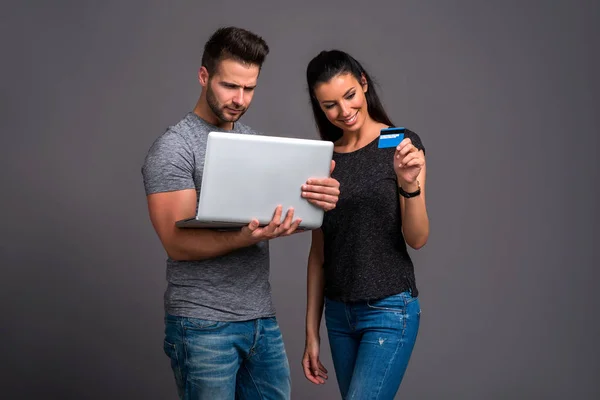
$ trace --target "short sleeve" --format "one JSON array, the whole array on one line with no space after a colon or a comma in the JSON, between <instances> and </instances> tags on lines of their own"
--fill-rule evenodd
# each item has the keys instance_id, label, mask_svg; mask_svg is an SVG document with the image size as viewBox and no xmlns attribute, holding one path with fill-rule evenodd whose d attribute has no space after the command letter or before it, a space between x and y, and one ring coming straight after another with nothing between
<instances>
[{"instance_id":1,"label":"short sleeve","mask_svg":"<svg viewBox=\"0 0 600 400\"><path fill-rule=\"evenodd\" d=\"M171 131L167 131L154 142L148 152L141 170L142 172L146 195L155 193L182 190L195 188L193 176L194 174L194 155L190 146L180 134Z\"/></svg>"},{"instance_id":2,"label":"short sleeve","mask_svg":"<svg viewBox=\"0 0 600 400\"><path fill-rule=\"evenodd\" d=\"M414 146L425 153L425 148L419 135L413 131L408 129L405 129L405 134L407 138L409 138Z\"/></svg>"}]
</instances>

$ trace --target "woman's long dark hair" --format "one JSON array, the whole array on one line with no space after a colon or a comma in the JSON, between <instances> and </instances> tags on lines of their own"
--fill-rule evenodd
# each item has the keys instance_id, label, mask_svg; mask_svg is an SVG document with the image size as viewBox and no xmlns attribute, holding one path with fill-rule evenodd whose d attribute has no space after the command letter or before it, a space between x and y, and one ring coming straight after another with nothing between
<instances>
[{"instance_id":1,"label":"woman's long dark hair","mask_svg":"<svg viewBox=\"0 0 600 400\"><path fill-rule=\"evenodd\" d=\"M342 137L343 133L342 129L332 124L327 118L320 106L315 94L315 88L318 84L328 82L334 77L341 74L350 73L360 82L363 75L367 82L368 87L366 95L369 116L377 122L392 126L393 124L386 113L380 100L376 92L374 83L369 75L364 69L359 62L347 53L339 50L331 50L329 51L322 51L310 61L307 67L306 74L310 99L314 117L321 137L324 140L335 142Z\"/></svg>"}]
</instances>

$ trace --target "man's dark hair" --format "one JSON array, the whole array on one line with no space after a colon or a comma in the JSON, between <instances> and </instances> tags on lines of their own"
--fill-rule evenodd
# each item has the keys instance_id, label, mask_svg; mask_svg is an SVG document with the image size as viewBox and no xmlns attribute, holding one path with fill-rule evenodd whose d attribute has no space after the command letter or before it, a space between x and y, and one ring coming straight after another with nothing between
<instances>
[{"instance_id":1,"label":"man's dark hair","mask_svg":"<svg viewBox=\"0 0 600 400\"><path fill-rule=\"evenodd\" d=\"M261 37L245 29L234 27L223 27L214 32L204 46L204 52L202 58L202 65L206 68L209 73L213 72L220 61L227 59L232 59L246 64L257 65L260 69L269 51L269 47Z\"/></svg>"}]
</instances>

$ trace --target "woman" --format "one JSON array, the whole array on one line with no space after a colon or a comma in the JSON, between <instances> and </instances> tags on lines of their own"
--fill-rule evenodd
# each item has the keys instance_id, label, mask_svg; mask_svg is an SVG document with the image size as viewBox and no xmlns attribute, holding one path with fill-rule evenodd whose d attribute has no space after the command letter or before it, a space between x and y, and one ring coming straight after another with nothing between
<instances>
[{"instance_id":1,"label":"woman","mask_svg":"<svg viewBox=\"0 0 600 400\"><path fill-rule=\"evenodd\" d=\"M425 150L418 135L407 129L398 147L378 148L380 130L394 126L382 106L369 75L357 61L347 53L335 50L321 52L307 66L307 80L314 117L322 139L334 142L334 158L336 165L332 176L340 182L340 195L336 208L326 213L321 229L314 230L308 263L308 295L306 321L306 347L302 363L306 378L316 384L323 384L327 378L327 371L319 360L319 329L323 307L334 366L343 399L393 399L399 387L413 349L419 327L420 308L412 261L407 251L407 245L417 250L426 244L429 233L429 223L425 202Z\"/></svg>"}]
</instances>

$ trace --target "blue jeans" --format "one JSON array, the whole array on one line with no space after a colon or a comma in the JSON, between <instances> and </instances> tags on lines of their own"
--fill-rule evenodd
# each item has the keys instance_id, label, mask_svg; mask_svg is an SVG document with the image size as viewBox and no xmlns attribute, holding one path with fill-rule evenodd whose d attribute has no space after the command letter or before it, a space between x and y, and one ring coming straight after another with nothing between
<instances>
[{"instance_id":1,"label":"blue jeans","mask_svg":"<svg viewBox=\"0 0 600 400\"><path fill-rule=\"evenodd\" d=\"M280 330L275 317L239 322L222 322L175 316L167 314L165 318L165 328L164 351L170 357L179 396L182 400L203 399L219 400L232 399L289 399L291 394L291 382L289 365Z\"/></svg>"},{"instance_id":2,"label":"blue jeans","mask_svg":"<svg viewBox=\"0 0 600 400\"><path fill-rule=\"evenodd\" d=\"M378 400L393 399L398 390L408 364L416 339L420 322L420 305L418 299L405 292L382 299L351 303L346 303L325 299L325 317L332 357L340 391L343 399Z\"/></svg>"}]
</instances>

